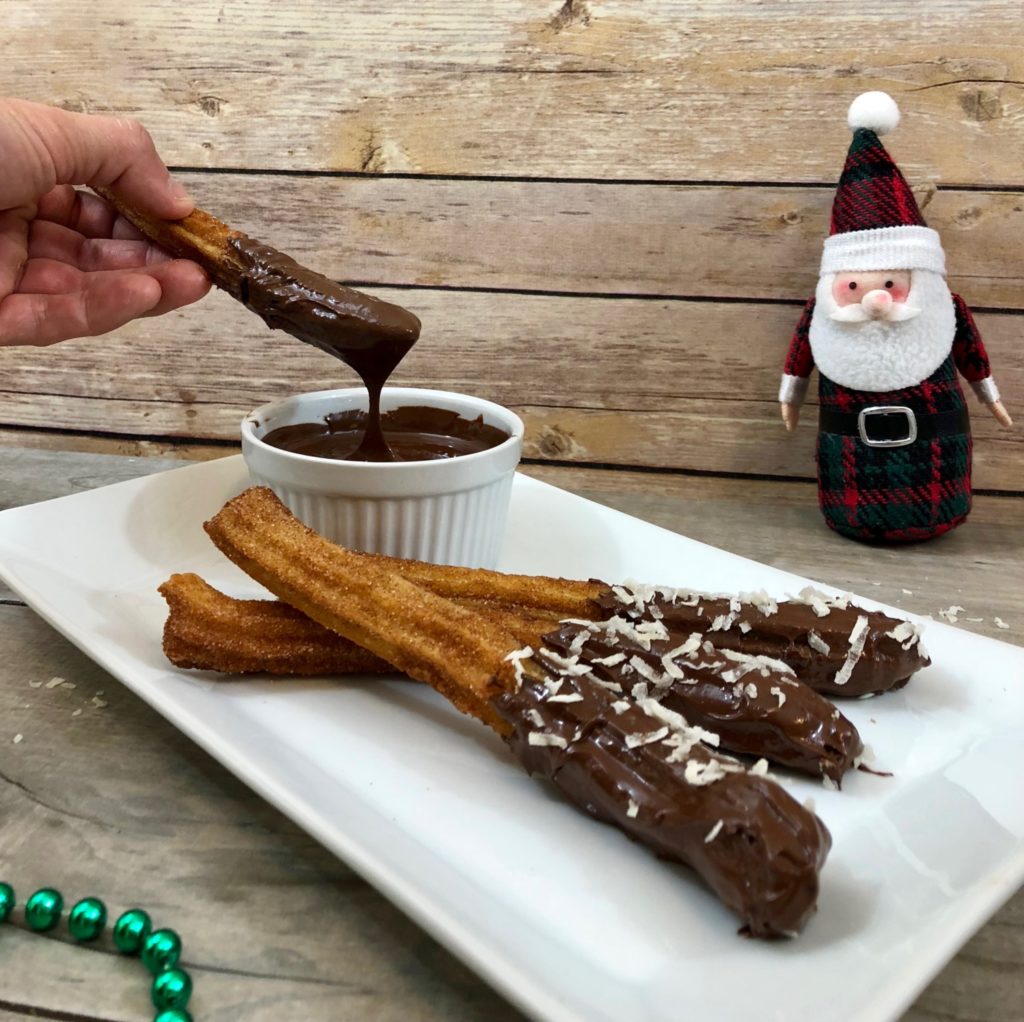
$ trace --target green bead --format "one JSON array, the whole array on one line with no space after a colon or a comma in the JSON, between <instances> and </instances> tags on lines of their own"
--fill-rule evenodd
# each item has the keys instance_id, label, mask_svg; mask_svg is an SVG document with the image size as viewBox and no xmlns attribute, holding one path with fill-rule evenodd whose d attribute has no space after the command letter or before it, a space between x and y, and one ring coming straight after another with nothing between
<instances>
[{"instance_id":1,"label":"green bead","mask_svg":"<svg viewBox=\"0 0 1024 1022\"><path fill-rule=\"evenodd\" d=\"M146 968L152 973L156 975L176 965L180 957L181 951L181 940L175 931L168 929L161 929L152 932L143 942L141 953L141 959Z\"/></svg>"},{"instance_id":2,"label":"green bead","mask_svg":"<svg viewBox=\"0 0 1024 1022\"><path fill-rule=\"evenodd\" d=\"M154 980L151 991L151 998L154 1005L159 1009L165 1009L184 1008L188 1003L192 990L192 982L190 976L182 968L169 968L158 975Z\"/></svg>"},{"instance_id":3,"label":"green bead","mask_svg":"<svg viewBox=\"0 0 1024 1022\"><path fill-rule=\"evenodd\" d=\"M138 954L151 931L152 925L149 915L145 911L136 908L125 911L117 920L113 929L113 941L115 945L123 954Z\"/></svg>"},{"instance_id":4,"label":"green bead","mask_svg":"<svg viewBox=\"0 0 1024 1022\"><path fill-rule=\"evenodd\" d=\"M69 931L77 941L90 941L96 939L102 932L106 924L107 916L106 907L102 901L93 897L87 897L76 903L70 911L68 922Z\"/></svg>"},{"instance_id":5,"label":"green bead","mask_svg":"<svg viewBox=\"0 0 1024 1022\"><path fill-rule=\"evenodd\" d=\"M183 1008L171 1008L160 1012L155 1018L153 1022L193 1022L191 1014Z\"/></svg>"},{"instance_id":6,"label":"green bead","mask_svg":"<svg viewBox=\"0 0 1024 1022\"><path fill-rule=\"evenodd\" d=\"M25 920L28 927L36 932L43 932L53 929L59 922L63 909L63 897L57 890L50 888L42 888L34 893L28 900L25 907Z\"/></svg>"},{"instance_id":7,"label":"green bead","mask_svg":"<svg viewBox=\"0 0 1024 1022\"><path fill-rule=\"evenodd\" d=\"M0 923L7 920L16 903L15 892L11 885L4 882L0 882Z\"/></svg>"}]
</instances>

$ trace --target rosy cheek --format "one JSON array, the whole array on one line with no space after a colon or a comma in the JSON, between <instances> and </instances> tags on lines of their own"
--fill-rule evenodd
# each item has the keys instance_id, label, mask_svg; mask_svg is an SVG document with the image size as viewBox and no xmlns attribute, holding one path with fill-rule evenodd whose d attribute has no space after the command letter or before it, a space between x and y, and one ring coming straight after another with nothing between
<instances>
[{"instance_id":1,"label":"rosy cheek","mask_svg":"<svg viewBox=\"0 0 1024 1022\"><path fill-rule=\"evenodd\" d=\"M852 291L849 286L850 282L848 278L844 279L840 278L834 282L832 291L835 302L840 307L859 303L863 293L859 287Z\"/></svg>"},{"instance_id":2,"label":"rosy cheek","mask_svg":"<svg viewBox=\"0 0 1024 1022\"><path fill-rule=\"evenodd\" d=\"M904 302L907 300L909 293L909 287L901 285L896 285L889 289L888 289L894 302Z\"/></svg>"}]
</instances>

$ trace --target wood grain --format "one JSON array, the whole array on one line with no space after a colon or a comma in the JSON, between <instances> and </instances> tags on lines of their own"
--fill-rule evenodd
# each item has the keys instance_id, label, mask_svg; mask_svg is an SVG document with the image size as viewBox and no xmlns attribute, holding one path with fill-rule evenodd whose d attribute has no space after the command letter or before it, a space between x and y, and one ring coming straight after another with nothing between
<instances>
[{"instance_id":1,"label":"wood grain","mask_svg":"<svg viewBox=\"0 0 1024 1022\"><path fill-rule=\"evenodd\" d=\"M520 1016L386 901L24 607L0 605L0 873L25 890L54 882L70 895L95 893L116 909L140 902L184 935L186 964L196 980L195 1017L232 1022L300 1017L311 1022L517 1020ZM538 466L529 470L538 477L715 544L925 613L958 601L986 621L963 627L1004 638L1008 633L991 629L993 613L1024 625L1024 607L1014 571L1023 557L1018 498L983 498L970 525L935 543L893 552L844 542L813 521L809 485ZM138 964L113 955L106 944L90 951L5 926L0 946L4 982L0 1006L20 1005L9 1017L72 1015L102 1022L130 1022L145 1014L146 986ZM1024 958L1024 893L1017 893L939 975L905 1016L905 1022L936 1022L953 1019L1016 1022L1021 995L1020 973ZM157 466L154 461L12 449L0 464L0 507L117 481ZM54 676L74 683L75 689L43 687Z\"/></svg>"},{"instance_id":2,"label":"wood grain","mask_svg":"<svg viewBox=\"0 0 1024 1022\"><path fill-rule=\"evenodd\" d=\"M518 409L528 420L527 456L562 461L812 477L815 411L808 407L796 438L784 434L775 400L782 361L799 308L787 305L665 300L607 299L380 288L373 292L408 306L427 324L422 338L396 374L395 383L476 393ZM254 407L283 394L355 384L353 373L327 356L267 328L223 294L213 294L202 305L160 319L140 321L106 339L70 342L51 349L0 349L0 424L71 429L135 436L236 439L239 419ZM976 487L1024 491L1021 429L1001 430L981 408L974 409ZM1014 395L1024 395L1023 315L995 313L978 316L1001 385L1014 412Z\"/></svg>"},{"instance_id":3,"label":"wood grain","mask_svg":"<svg viewBox=\"0 0 1024 1022\"><path fill-rule=\"evenodd\" d=\"M301 177L191 173L180 175L201 205L241 230L272 243L336 279L385 284L491 288L632 295L804 301L813 293L834 187L706 186L530 181ZM1024 269L1017 254L1024 229L1024 192L918 189L930 225L941 233L953 287L976 308L1024 309Z\"/></svg>"},{"instance_id":4,"label":"wood grain","mask_svg":"<svg viewBox=\"0 0 1024 1022\"><path fill-rule=\"evenodd\" d=\"M385 5L361 0L330 8L310 0L278 5L271 0L195 0L184 19L175 4L149 4L130 9L110 0L38 0L5 6L5 31L0 38L0 90L77 109L135 115L147 122L171 162L197 166L561 177L826 182L836 178L848 139L844 113L851 99L864 89L887 89L903 102L906 117L893 146L912 179L1021 185L1024 52L1019 45L1019 5L1013 0L933 0L924 16L916 3L869 0L857 9L856 28L816 5L715 0L697 6L684 0L639 4L625 0L462 0L403 0Z\"/></svg>"}]
</instances>

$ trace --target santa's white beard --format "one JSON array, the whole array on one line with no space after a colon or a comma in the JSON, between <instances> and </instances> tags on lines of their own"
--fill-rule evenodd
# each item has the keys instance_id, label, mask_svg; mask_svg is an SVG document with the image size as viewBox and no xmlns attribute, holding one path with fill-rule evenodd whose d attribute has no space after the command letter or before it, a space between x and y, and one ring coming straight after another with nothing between
<instances>
[{"instance_id":1,"label":"santa's white beard","mask_svg":"<svg viewBox=\"0 0 1024 1022\"><path fill-rule=\"evenodd\" d=\"M883 392L916 385L929 377L950 353L955 333L955 311L951 294L943 276L931 271L914 269L907 304L921 311L912 318L897 322L878 320L863 322L838 322L830 317L839 307L832 296L833 274L823 275L818 282L815 307L810 325L809 340L815 363L822 374L839 385L857 390Z\"/></svg>"}]
</instances>

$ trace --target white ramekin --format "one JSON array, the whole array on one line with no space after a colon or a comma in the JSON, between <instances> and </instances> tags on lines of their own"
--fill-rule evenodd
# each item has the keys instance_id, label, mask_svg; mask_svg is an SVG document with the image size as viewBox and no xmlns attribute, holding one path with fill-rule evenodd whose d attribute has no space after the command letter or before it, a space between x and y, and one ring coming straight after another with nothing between
<instances>
[{"instance_id":1,"label":"white ramekin","mask_svg":"<svg viewBox=\"0 0 1024 1022\"><path fill-rule=\"evenodd\" d=\"M381 397L382 412L409 405L424 405L453 411L470 420L482 415L484 423L507 430L510 439L488 450L445 460L395 463L375 463L338 461L284 451L264 443L261 438L277 427L320 420L329 413L367 407L367 391L362 388L310 392L268 404L250 413L241 424L242 451L253 483L269 486L300 520L329 539L352 549L468 567L495 567L500 551L515 469L521 456L524 427L521 418L500 405L467 395L427 389L387 387Z\"/></svg>"}]
</instances>

